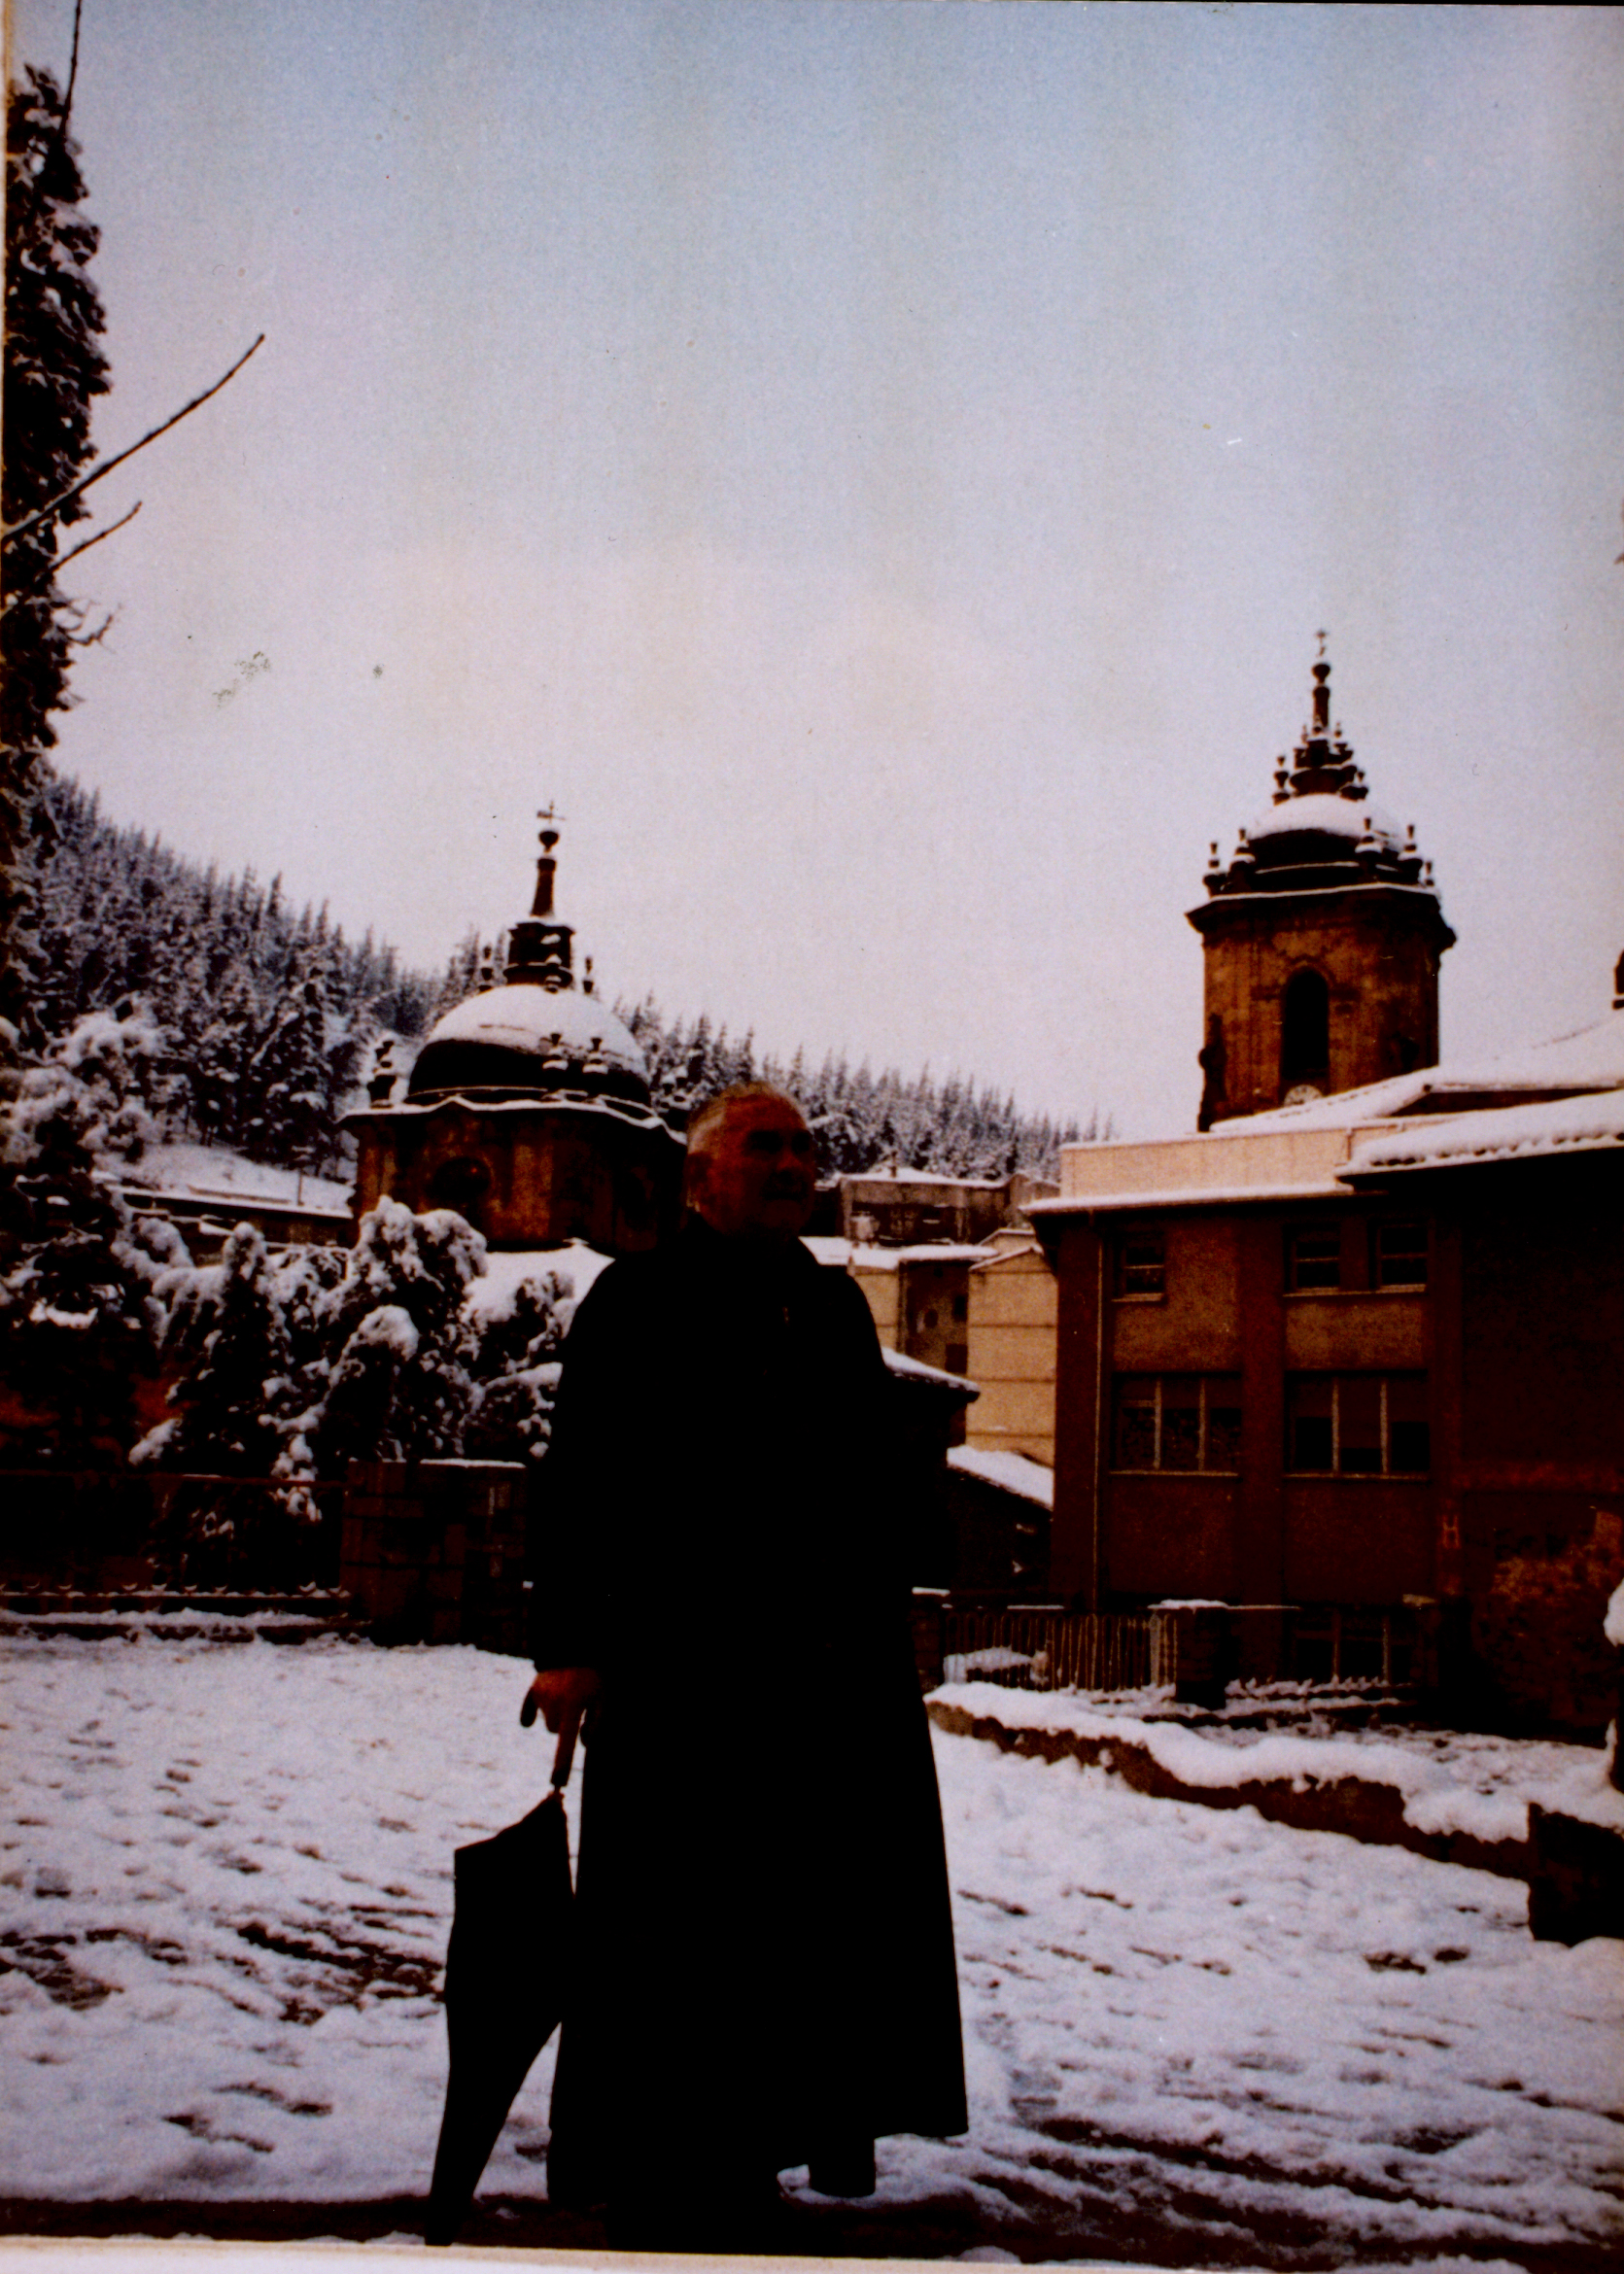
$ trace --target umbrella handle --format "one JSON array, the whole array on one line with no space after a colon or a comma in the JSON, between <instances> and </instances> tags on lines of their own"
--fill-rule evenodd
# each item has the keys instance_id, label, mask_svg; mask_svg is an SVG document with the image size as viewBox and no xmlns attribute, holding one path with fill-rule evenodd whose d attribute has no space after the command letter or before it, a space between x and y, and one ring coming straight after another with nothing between
<instances>
[{"instance_id":1,"label":"umbrella handle","mask_svg":"<svg viewBox=\"0 0 1624 2274\"><path fill-rule=\"evenodd\" d=\"M562 1791L569 1782L581 1717L580 1709L566 1713L562 1716L549 1783L554 1791Z\"/></svg>"}]
</instances>

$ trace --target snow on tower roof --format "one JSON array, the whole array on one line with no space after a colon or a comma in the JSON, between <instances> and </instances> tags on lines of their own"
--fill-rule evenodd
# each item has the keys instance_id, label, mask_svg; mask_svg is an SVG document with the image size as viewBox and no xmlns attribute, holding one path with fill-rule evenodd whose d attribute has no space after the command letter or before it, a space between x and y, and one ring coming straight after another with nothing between
<instances>
[{"instance_id":1,"label":"snow on tower roof","mask_svg":"<svg viewBox=\"0 0 1624 2274\"><path fill-rule=\"evenodd\" d=\"M1397 852L1402 845L1402 832L1397 822L1380 808L1368 802L1357 803L1343 795L1322 793L1297 795L1264 809L1248 827L1249 841L1290 833L1314 832L1361 841L1367 832L1388 848Z\"/></svg>"}]
</instances>

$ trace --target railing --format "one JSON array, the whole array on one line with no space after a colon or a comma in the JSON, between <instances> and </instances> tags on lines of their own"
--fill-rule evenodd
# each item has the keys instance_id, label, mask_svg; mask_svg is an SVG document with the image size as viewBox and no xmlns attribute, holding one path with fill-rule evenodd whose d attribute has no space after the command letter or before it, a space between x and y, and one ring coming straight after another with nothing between
<instances>
[{"instance_id":1,"label":"railing","mask_svg":"<svg viewBox=\"0 0 1624 2274\"><path fill-rule=\"evenodd\" d=\"M1418 1616L1412 1608L1167 1603L1137 1613L1068 1613L1057 1605L1010 1606L954 1597L945 1591L917 1590L915 1595L916 1649L923 1685L976 1680L1024 1690L1131 1691L1167 1688L1181 1703L1219 1707L1232 1685L1282 1685L1318 1693L1399 1693L1436 1678Z\"/></svg>"},{"instance_id":2,"label":"railing","mask_svg":"<svg viewBox=\"0 0 1624 2274\"><path fill-rule=\"evenodd\" d=\"M1037 1607L998 1609L945 1605L942 1612L942 1665L944 1681L982 1680L1012 1688L1045 1691L1067 1689L1103 1691L1143 1689L1160 1677L1156 1667L1152 1618L1147 1615L1057 1612Z\"/></svg>"},{"instance_id":3,"label":"railing","mask_svg":"<svg viewBox=\"0 0 1624 2274\"><path fill-rule=\"evenodd\" d=\"M307 1505L298 1515L288 1509L286 1489L263 1480L122 1468L103 1471L0 1470L0 1585L26 1593L65 1591L77 1597L122 1597L153 1590L283 1596L337 1585L344 1484L329 1481L307 1488Z\"/></svg>"}]
</instances>

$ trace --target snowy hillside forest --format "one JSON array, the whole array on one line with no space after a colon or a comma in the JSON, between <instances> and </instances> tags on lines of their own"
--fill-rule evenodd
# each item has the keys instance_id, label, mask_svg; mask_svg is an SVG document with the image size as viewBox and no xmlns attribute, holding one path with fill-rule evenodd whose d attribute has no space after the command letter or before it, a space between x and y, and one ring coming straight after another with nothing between
<instances>
[{"instance_id":1,"label":"snowy hillside forest","mask_svg":"<svg viewBox=\"0 0 1624 2274\"><path fill-rule=\"evenodd\" d=\"M38 1046L60 1042L85 1016L137 1004L158 1033L138 1063L144 1105L159 1135L231 1148L258 1161L321 1173L342 1160L341 1113L359 1102L376 1045L387 1036L409 1050L438 1016L476 986L481 945L470 935L437 976L412 971L370 932L354 942L322 910L298 909L250 872L226 878L101 814L97 800L62 775L46 779L49 838L37 863L37 950L28 992ZM788 1065L756 1055L751 1035L735 1042L707 1016L669 1018L649 994L620 1011L647 1055L656 1106L677 1127L693 1102L731 1082L760 1077L778 1081L803 1102L818 1138L825 1173L860 1171L885 1161L944 1174L1003 1178L1017 1168L1051 1174L1060 1146L1086 1133L1078 1124L1023 1114L1015 1102L955 1074L937 1084L927 1071L911 1080L829 1054L815 1067L799 1051Z\"/></svg>"}]
</instances>

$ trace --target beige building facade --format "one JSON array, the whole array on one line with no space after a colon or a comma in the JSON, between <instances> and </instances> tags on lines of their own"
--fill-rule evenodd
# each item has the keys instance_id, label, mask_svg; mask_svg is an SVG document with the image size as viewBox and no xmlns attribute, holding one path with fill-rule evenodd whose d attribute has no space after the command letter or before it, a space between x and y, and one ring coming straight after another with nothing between
<instances>
[{"instance_id":1,"label":"beige building facade","mask_svg":"<svg viewBox=\"0 0 1624 2274\"><path fill-rule=\"evenodd\" d=\"M967 1293L967 1372L982 1392L967 1417L967 1445L983 1450L1019 1453L1051 1469L1054 1465L1057 1295L1054 1273L1035 1237L988 1256L969 1267Z\"/></svg>"}]
</instances>

